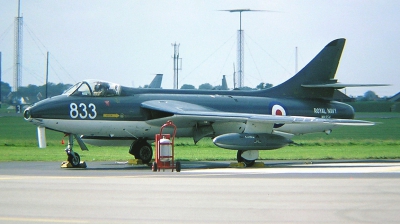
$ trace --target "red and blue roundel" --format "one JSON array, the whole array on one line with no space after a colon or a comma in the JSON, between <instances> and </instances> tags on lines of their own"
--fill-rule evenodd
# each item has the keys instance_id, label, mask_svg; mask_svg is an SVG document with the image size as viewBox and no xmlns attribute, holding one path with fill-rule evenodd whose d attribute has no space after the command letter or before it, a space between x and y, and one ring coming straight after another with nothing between
<instances>
[{"instance_id":1,"label":"red and blue roundel","mask_svg":"<svg viewBox=\"0 0 400 224\"><path fill-rule=\"evenodd\" d=\"M271 109L271 114L274 115L282 116L286 116L286 111L281 105L275 104L274 104Z\"/></svg>"},{"instance_id":2,"label":"red and blue roundel","mask_svg":"<svg viewBox=\"0 0 400 224\"><path fill-rule=\"evenodd\" d=\"M282 105L276 102L271 102L269 106L269 107L271 114L272 115L281 116L285 116L287 115L286 110ZM281 124L275 123L274 126L274 128L278 128L283 126L285 124Z\"/></svg>"}]
</instances>

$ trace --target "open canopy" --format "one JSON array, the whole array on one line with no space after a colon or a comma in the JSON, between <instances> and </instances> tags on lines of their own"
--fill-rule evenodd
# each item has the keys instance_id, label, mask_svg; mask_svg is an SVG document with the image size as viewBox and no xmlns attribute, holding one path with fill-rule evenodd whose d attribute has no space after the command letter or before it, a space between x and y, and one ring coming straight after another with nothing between
<instances>
[{"instance_id":1,"label":"open canopy","mask_svg":"<svg viewBox=\"0 0 400 224\"><path fill-rule=\"evenodd\" d=\"M119 96L121 92L121 86L118 84L113 83L106 81L98 80L94 80L90 79L92 80L85 80L78 83L74 85L62 94L72 96L79 96L96 97L100 97Z\"/></svg>"}]
</instances>

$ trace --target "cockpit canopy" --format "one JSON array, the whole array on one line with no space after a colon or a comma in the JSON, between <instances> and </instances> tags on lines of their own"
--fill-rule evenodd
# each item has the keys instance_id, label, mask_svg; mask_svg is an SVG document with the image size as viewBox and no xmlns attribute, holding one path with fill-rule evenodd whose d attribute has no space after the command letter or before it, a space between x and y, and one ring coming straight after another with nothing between
<instances>
[{"instance_id":1,"label":"cockpit canopy","mask_svg":"<svg viewBox=\"0 0 400 224\"><path fill-rule=\"evenodd\" d=\"M118 84L113 83L105 81L97 80L85 80L83 81L78 83L74 85L66 91L62 95L75 96L96 97L106 97L119 96L121 93L121 86Z\"/></svg>"}]
</instances>

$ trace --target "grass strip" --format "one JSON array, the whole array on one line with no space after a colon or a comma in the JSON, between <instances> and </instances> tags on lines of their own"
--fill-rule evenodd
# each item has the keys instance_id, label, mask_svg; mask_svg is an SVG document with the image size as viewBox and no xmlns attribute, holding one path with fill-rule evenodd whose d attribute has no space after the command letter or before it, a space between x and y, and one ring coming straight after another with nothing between
<instances>
[{"instance_id":1,"label":"grass strip","mask_svg":"<svg viewBox=\"0 0 400 224\"><path fill-rule=\"evenodd\" d=\"M309 160L332 159L400 159L400 117L388 117L387 115L363 114L363 116L372 117L369 120L380 123L370 127L343 127L336 129L329 136L322 133L311 134L300 136L296 136L292 139L298 144L289 146L276 150L260 151L260 159L275 160ZM67 138L61 133L50 131L46 132L48 148L44 149L37 148L36 127L23 120L21 116L14 117L4 116L0 118L0 161L62 161L66 159L64 148L67 146L61 144L62 138L67 143ZM175 159L185 161L230 160L236 160L236 151L223 149L216 147L210 138L203 138L196 146L191 138L177 138L175 143ZM87 161L126 161L133 158L128 152L129 147L98 147L88 145L90 152L75 150L81 155L81 159Z\"/></svg>"}]
</instances>

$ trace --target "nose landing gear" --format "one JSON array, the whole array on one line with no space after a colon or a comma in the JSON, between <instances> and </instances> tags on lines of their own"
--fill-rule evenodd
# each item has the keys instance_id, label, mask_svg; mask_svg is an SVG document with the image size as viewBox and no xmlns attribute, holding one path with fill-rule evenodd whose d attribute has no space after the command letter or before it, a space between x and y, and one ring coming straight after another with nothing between
<instances>
[{"instance_id":1,"label":"nose landing gear","mask_svg":"<svg viewBox=\"0 0 400 224\"><path fill-rule=\"evenodd\" d=\"M87 167L85 162L81 162L79 154L73 151L73 141L74 136L77 140L80 146L84 142L80 143L79 141L80 139L79 137L71 134L68 134L68 144L66 149L65 150L66 154L67 152L67 161L62 163L61 167L64 168L85 168ZM87 151L87 147L85 145L83 149L82 147L82 151L85 148Z\"/></svg>"},{"instance_id":2,"label":"nose landing gear","mask_svg":"<svg viewBox=\"0 0 400 224\"><path fill-rule=\"evenodd\" d=\"M78 167L80 163L80 158L79 154L75 152L70 148L66 148L65 150L67 154L68 158L68 162L74 167Z\"/></svg>"}]
</instances>

